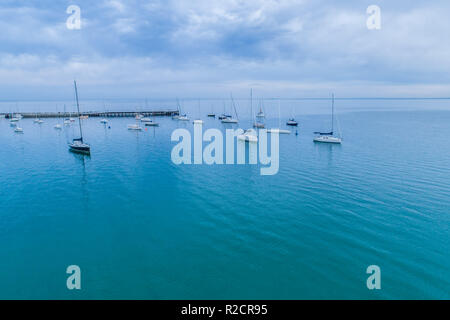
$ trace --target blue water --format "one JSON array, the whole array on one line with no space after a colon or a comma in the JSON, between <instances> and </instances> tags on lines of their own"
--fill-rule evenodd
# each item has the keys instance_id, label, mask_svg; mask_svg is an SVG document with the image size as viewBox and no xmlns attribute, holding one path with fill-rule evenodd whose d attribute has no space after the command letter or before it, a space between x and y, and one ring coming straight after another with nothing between
<instances>
[{"instance_id":1,"label":"blue water","mask_svg":"<svg viewBox=\"0 0 450 320\"><path fill-rule=\"evenodd\" d=\"M450 298L450 187L450 124L450 110L443 110L444 102L436 102L436 108L408 108L389 112L389 102L358 102L368 109L353 111L349 106L357 102L339 102L339 121L344 137L343 145L321 145L312 143L313 131L327 129L329 125L328 101L320 101L321 112L283 109L283 120L293 112L300 124L297 135L280 135L280 170L276 176L260 176L259 166L243 165L174 165L170 158L171 148L170 134L177 127L193 128L191 123L182 124L167 118L157 118L161 126L138 133L126 131L126 127L133 119L110 119L110 130L94 118L84 121L85 138L92 146L91 158L75 155L67 151L67 142L78 133L76 125L59 132L52 128L58 119L47 119L43 125L34 124L32 119L21 120L24 135L14 134L7 120L0 120L0 298L65 299L323 299L389 299ZM66 287L66 266L79 265L82 271L82 291L69 291ZM368 290L366 268L375 264L381 267L381 290ZM266 107L269 124L278 124L277 111L269 102ZM224 128L219 121L204 117L206 128ZM240 127L249 128L249 110L243 111ZM193 101L190 111L193 119L198 111ZM206 114L211 110L205 105L199 114ZM372 110L375 104L381 105L379 110ZM408 101L396 103L408 106Z\"/></svg>"}]
</instances>

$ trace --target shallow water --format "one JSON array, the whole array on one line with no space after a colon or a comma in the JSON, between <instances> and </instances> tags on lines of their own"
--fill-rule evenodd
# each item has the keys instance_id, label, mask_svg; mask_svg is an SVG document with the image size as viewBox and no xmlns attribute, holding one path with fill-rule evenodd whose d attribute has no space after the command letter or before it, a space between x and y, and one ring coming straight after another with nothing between
<instances>
[{"instance_id":1,"label":"shallow water","mask_svg":"<svg viewBox=\"0 0 450 320\"><path fill-rule=\"evenodd\" d=\"M280 170L276 176L260 176L259 166L243 165L174 165L170 159L172 131L178 127L192 128L191 122L182 124L167 118L157 118L161 125L139 133L126 131L126 127L133 119L110 119L110 130L94 118L84 121L85 138L92 146L91 158L68 153L67 142L78 133L75 125L60 131L53 129L58 119L47 119L43 125L34 124L32 118L20 121L24 134L14 134L7 120L0 120L0 284L0 298L75 299L79 298L196 299L289 299L386 298L390 299L449 298L450 278L449 272L450 146L450 111L409 111L371 111L345 112L338 116L344 139L342 146L314 144L312 131L328 129L329 115L296 112L299 123L298 135L280 135ZM82 271L82 291L69 291L66 287L66 266L78 264ZM366 286L366 267L373 264L381 266L382 289L370 291ZM224 128L220 121L204 117L206 128ZM267 123L278 124L276 109L269 109ZM250 126L250 119L244 115L240 124L244 129ZM198 109L193 105L190 111L193 116Z\"/></svg>"}]
</instances>

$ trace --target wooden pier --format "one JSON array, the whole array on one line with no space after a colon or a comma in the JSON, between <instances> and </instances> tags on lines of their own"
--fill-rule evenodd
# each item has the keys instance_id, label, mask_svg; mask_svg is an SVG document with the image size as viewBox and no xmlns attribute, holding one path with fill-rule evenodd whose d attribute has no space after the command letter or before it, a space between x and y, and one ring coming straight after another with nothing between
<instances>
[{"instance_id":1,"label":"wooden pier","mask_svg":"<svg viewBox=\"0 0 450 320\"><path fill-rule=\"evenodd\" d=\"M115 117L136 117L137 115L141 115L145 117L166 116L170 116L179 115L179 110L168 110L166 111L144 111L140 112L122 111L95 112L81 112L79 116L96 117L108 118ZM40 112L36 113L26 112L19 114L24 118L66 118L75 117L78 115L76 113L62 112ZM12 114L0 113L0 117L11 118L11 116L15 116L17 114Z\"/></svg>"}]
</instances>

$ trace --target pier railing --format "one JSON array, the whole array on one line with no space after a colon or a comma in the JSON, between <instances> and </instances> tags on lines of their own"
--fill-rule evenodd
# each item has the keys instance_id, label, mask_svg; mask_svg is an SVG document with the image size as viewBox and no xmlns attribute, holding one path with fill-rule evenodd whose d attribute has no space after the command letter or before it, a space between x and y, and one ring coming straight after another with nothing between
<instances>
[{"instance_id":1,"label":"pier railing","mask_svg":"<svg viewBox=\"0 0 450 320\"><path fill-rule=\"evenodd\" d=\"M123 111L118 111L96 112L92 111L88 112L81 112L79 116L98 117L108 118L111 117L134 117L137 115L141 115L145 117L164 116L170 116L179 115L179 110L167 110L165 111L143 111L139 112ZM75 117L78 115L76 113L62 112L41 112L35 113L25 112L19 114L24 118L66 118ZM17 114L12 114L0 113L0 116L4 116L6 118L10 118Z\"/></svg>"}]
</instances>

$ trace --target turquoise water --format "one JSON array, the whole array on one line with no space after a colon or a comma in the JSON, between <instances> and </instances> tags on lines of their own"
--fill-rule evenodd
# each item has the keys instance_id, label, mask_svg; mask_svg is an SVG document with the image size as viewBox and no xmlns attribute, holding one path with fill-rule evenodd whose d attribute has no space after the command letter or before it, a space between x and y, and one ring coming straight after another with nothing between
<instances>
[{"instance_id":1,"label":"turquoise water","mask_svg":"<svg viewBox=\"0 0 450 320\"><path fill-rule=\"evenodd\" d=\"M101 125L98 118L84 121L85 138L92 146L92 157L84 157L67 152L67 142L77 131L75 125L60 132L53 130L56 119L49 119L42 125L33 124L32 119L21 120L24 135L14 134L7 120L0 120L0 284L0 298L65 299L136 299L381 299L450 298L450 239L450 176L450 110L374 111L343 112L338 116L344 137L343 145L321 145L312 143L313 131L328 128L329 115L295 110L296 118L300 121L299 134L280 136L280 170L276 176L261 176L258 166L243 165L225 166L175 166L169 158L174 143L170 142L170 135L177 126L192 129L192 123L181 124L168 118L158 118L161 126L138 133L125 130L132 119L110 119L111 130ZM66 287L66 266L78 264L82 271L82 291L69 291ZM380 266L382 289L370 291L366 286L366 267L374 264ZM220 122L205 117L205 127L224 128ZM276 110L270 109L268 123L277 124ZM250 119L243 114L240 127L250 127ZM320 102L324 111L329 106L327 102ZM195 118L194 102L190 112ZM283 118L293 112L284 110Z\"/></svg>"}]
</instances>

